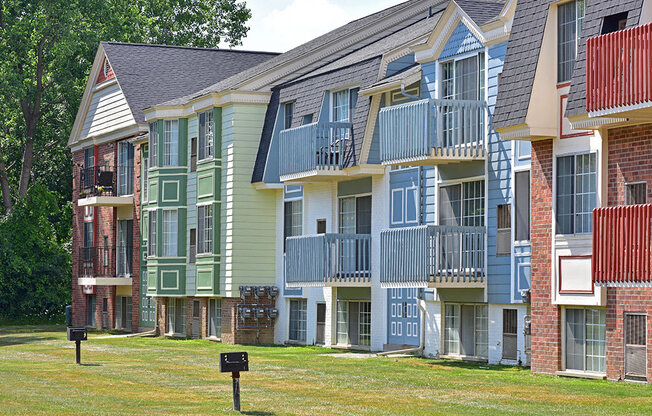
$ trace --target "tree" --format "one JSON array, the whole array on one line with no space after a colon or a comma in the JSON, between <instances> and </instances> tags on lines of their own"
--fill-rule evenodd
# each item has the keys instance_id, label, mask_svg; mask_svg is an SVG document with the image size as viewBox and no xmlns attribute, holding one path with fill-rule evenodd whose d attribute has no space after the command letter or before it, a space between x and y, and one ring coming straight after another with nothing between
<instances>
[{"instance_id":1,"label":"tree","mask_svg":"<svg viewBox=\"0 0 652 416\"><path fill-rule=\"evenodd\" d=\"M60 171L57 180L70 182L70 161L65 146L83 91L98 44L102 40L172 44L191 46L218 47L220 43L239 44L248 31L246 21L252 16L246 4L232 0L6 0L0 0L0 190L4 212L9 213L16 202L25 197L32 182L52 180L35 176L42 172ZM50 184L67 192L67 187Z\"/></svg>"}]
</instances>

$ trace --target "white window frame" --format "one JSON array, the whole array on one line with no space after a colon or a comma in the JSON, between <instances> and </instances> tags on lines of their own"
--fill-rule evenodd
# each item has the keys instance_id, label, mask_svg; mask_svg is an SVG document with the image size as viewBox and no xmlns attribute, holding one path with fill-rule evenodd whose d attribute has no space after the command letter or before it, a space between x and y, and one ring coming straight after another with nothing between
<instances>
[{"instance_id":1,"label":"white window frame","mask_svg":"<svg viewBox=\"0 0 652 416\"><path fill-rule=\"evenodd\" d=\"M391 194L391 198L390 202L391 206L390 215L391 215L390 219L391 225L399 225L405 223L405 214L406 214L405 210L407 204L403 204L405 198L404 196L405 188L401 187L401 188L392 189ZM395 209L394 198L395 193L399 193L399 191L401 195L400 199L401 203L401 217L399 221L395 221L394 213Z\"/></svg>"},{"instance_id":2,"label":"white window frame","mask_svg":"<svg viewBox=\"0 0 652 416\"><path fill-rule=\"evenodd\" d=\"M213 109L210 109L198 114L197 120L198 124L197 153L197 162L209 160L214 158L215 134L215 122ZM204 115L204 130L203 128L204 137L201 137L200 131L201 115Z\"/></svg>"},{"instance_id":3,"label":"white window frame","mask_svg":"<svg viewBox=\"0 0 652 416\"><path fill-rule=\"evenodd\" d=\"M574 305L576 306L571 306L563 307L561 317L562 332L561 347L562 367L563 371L591 374L603 375L607 372L598 372L586 370L587 351L586 350L587 337L586 322L586 310L605 310L605 369L606 371L607 359L607 339L606 341L607 333L607 318L606 316L607 312L605 308ZM569 369L567 367L567 357L566 359L567 351L567 309L584 310L584 352L583 357L585 370ZM622 340L623 344L623 355L624 353L624 332ZM623 318L626 315L622 315Z\"/></svg>"},{"instance_id":4,"label":"white window frame","mask_svg":"<svg viewBox=\"0 0 652 416\"><path fill-rule=\"evenodd\" d=\"M173 119L171 120L164 120L163 154L163 166L166 167L179 166L179 119Z\"/></svg>"},{"instance_id":5,"label":"white window frame","mask_svg":"<svg viewBox=\"0 0 652 416\"><path fill-rule=\"evenodd\" d=\"M158 167L158 150L159 140L158 123L161 121L155 121L149 124L150 129L149 136L149 144L148 148L149 152L149 164L148 168L153 169Z\"/></svg>"},{"instance_id":6,"label":"white window frame","mask_svg":"<svg viewBox=\"0 0 652 416\"><path fill-rule=\"evenodd\" d=\"M578 156L581 156L595 154L596 162L596 194L595 208L600 207L601 201L601 165L600 152L592 148L588 151L583 151L568 153L553 154L553 214L554 234L559 237L570 236L588 236L593 232L577 233L576 220L575 202L574 201L573 220L573 233L562 233L558 232L558 224L557 217L558 213L557 204L559 191L558 176L558 161L560 158L573 156L574 160L574 180L577 173L576 165ZM574 183L573 199L576 199L576 188Z\"/></svg>"},{"instance_id":7,"label":"white window frame","mask_svg":"<svg viewBox=\"0 0 652 416\"><path fill-rule=\"evenodd\" d=\"M213 253L213 239L215 210L212 201L211 203L201 204L197 205L197 228L196 234L197 240L196 245L197 255L205 255ZM207 207L210 208L211 213L210 220L210 231L207 231L206 224L199 224L200 213L200 209L204 210L204 221L206 218L206 212ZM203 234L203 240L200 239L200 234ZM200 240L203 244L199 244Z\"/></svg>"},{"instance_id":8,"label":"white window frame","mask_svg":"<svg viewBox=\"0 0 652 416\"><path fill-rule=\"evenodd\" d=\"M148 240L148 257L157 257L157 242L158 212L156 209L149 209L148 212ZM152 221L154 222L153 227L152 226Z\"/></svg>"},{"instance_id":9,"label":"white window frame","mask_svg":"<svg viewBox=\"0 0 652 416\"><path fill-rule=\"evenodd\" d=\"M162 245L162 257L178 257L179 255L178 239L179 231L179 225L178 216L179 212L177 208L173 209L162 209L162 237L161 241ZM171 232L166 230L166 214L171 216L173 212L177 219L171 223L177 227ZM174 236L173 240L167 241L170 235ZM168 250L170 253L175 252L174 254L168 254Z\"/></svg>"}]
</instances>

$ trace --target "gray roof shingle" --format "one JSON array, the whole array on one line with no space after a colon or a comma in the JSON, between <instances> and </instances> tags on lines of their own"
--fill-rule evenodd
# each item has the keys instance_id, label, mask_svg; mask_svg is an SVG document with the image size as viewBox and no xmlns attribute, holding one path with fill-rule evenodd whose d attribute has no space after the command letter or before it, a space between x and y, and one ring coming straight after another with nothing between
<instances>
[{"instance_id":1,"label":"gray roof shingle","mask_svg":"<svg viewBox=\"0 0 652 416\"><path fill-rule=\"evenodd\" d=\"M456 0L456 2L469 16L477 25L482 25L497 17L505 5L505 0Z\"/></svg>"},{"instance_id":2,"label":"gray roof shingle","mask_svg":"<svg viewBox=\"0 0 652 416\"><path fill-rule=\"evenodd\" d=\"M142 110L160 102L168 100L191 91L197 91L210 85L274 57L278 53L238 51L225 49L211 49L158 45L109 42L101 42L104 50L137 123L145 123L145 118Z\"/></svg>"}]
</instances>

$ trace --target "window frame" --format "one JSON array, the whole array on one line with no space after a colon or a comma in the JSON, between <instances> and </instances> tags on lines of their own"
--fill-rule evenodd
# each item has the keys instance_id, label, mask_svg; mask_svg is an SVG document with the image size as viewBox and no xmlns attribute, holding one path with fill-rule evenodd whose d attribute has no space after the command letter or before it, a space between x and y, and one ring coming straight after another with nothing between
<instances>
[{"instance_id":1,"label":"window frame","mask_svg":"<svg viewBox=\"0 0 652 416\"><path fill-rule=\"evenodd\" d=\"M294 115L295 103L297 101L290 101L282 104L283 106L283 129L281 130L287 130L291 128L292 128L293 116ZM292 110L288 113L288 109Z\"/></svg>"},{"instance_id":2,"label":"window frame","mask_svg":"<svg viewBox=\"0 0 652 416\"><path fill-rule=\"evenodd\" d=\"M201 204L197 204L197 226L196 230L197 240L196 244L197 256L214 254L213 253L214 210L214 206L212 202L211 203ZM205 224L200 224L200 218L203 218ZM210 211L210 215L208 218L205 211Z\"/></svg>"},{"instance_id":3,"label":"window frame","mask_svg":"<svg viewBox=\"0 0 652 416\"><path fill-rule=\"evenodd\" d=\"M163 154L162 167L174 167L179 166L179 124L179 119L168 119L164 120L163 137Z\"/></svg>"},{"instance_id":4,"label":"window frame","mask_svg":"<svg viewBox=\"0 0 652 416\"><path fill-rule=\"evenodd\" d=\"M485 227L487 220L487 181L484 176L476 176L478 177L465 178L462 180L452 180L442 181L437 184L436 195L436 205L438 208L438 214L436 218L437 224L441 226L441 217L439 213L442 205L441 198L441 188L456 186L460 186L460 211L459 216L460 226L472 226ZM464 184L473 183L475 182L481 182L484 184L481 188L483 193L482 198L483 204L482 221L482 225L465 225L465 218L479 217L481 216L464 216L464 208L465 210L464 202L468 200ZM476 200L480 198L472 198Z\"/></svg>"},{"instance_id":5,"label":"window frame","mask_svg":"<svg viewBox=\"0 0 652 416\"><path fill-rule=\"evenodd\" d=\"M577 217L578 213L576 208L577 190L576 184L577 180L577 165L578 157L583 156L595 157L595 172L588 172L595 175L595 199L593 208L589 212L590 216L593 209L599 207L600 193L600 176L601 174L599 152L595 150L590 151L555 155L554 160L554 170L553 174L554 180L554 227L554 231L556 236L588 235L592 233L592 221L589 221L589 231L577 232ZM559 208L560 188L559 173L560 159L569 157L573 157L572 192L572 211L571 215L573 231L569 233L560 232L560 225L559 218L560 212ZM571 175L564 175L568 177Z\"/></svg>"},{"instance_id":6,"label":"window frame","mask_svg":"<svg viewBox=\"0 0 652 416\"><path fill-rule=\"evenodd\" d=\"M289 328L288 335L288 341L295 343L300 343L305 344L307 339L307 299L301 298L293 298L289 299L288 316L288 324ZM296 319L296 328L293 330L293 323ZM297 309L293 311L293 305L297 305ZM294 339L293 335L297 335Z\"/></svg>"},{"instance_id":7,"label":"window frame","mask_svg":"<svg viewBox=\"0 0 652 416\"><path fill-rule=\"evenodd\" d=\"M487 72L487 60L488 52L486 47L478 50L461 55L447 58L437 61L438 79L438 86L439 88L438 95L440 99L445 99L458 100L456 88L457 70L457 63L475 57L477 58L478 88L477 100L486 100L487 94L488 75ZM452 72L452 77L449 79L444 79L444 66L451 64ZM450 82L452 95L444 95L444 82Z\"/></svg>"},{"instance_id":8,"label":"window frame","mask_svg":"<svg viewBox=\"0 0 652 416\"><path fill-rule=\"evenodd\" d=\"M560 84L568 82L572 79L575 61L577 60L579 45L583 28L583 24L586 13L586 0L572 0L557 6L557 55L557 83ZM562 25L574 25L575 35L574 40L566 39L562 41L561 31ZM562 15L561 10L570 6L573 3L575 16L572 22L570 21L562 22ZM570 45L572 43L574 46L574 57L570 60L561 61L562 55L562 46ZM565 72L569 69L561 65L570 65L570 73L568 77L562 76L562 67ZM583 12L580 18L579 9L579 3L584 7L580 8Z\"/></svg>"},{"instance_id":9,"label":"window frame","mask_svg":"<svg viewBox=\"0 0 652 416\"><path fill-rule=\"evenodd\" d=\"M148 145L149 153L148 152L149 160L149 164L148 169L153 169L158 167L158 154L159 136L158 125L161 120L158 120L149 124L150 131L149 134L149 141Z\"/></svg>"},{"instance_id":10,"label":"window frame","mask_svg":"<svg viewBox=\"0 0 652 416\"><path fill-rule=\"evenodd\" d=\"M161 250L162 248L161 257L165 257L170 258L179 257L179 246L178 242L179 234L179 210L176 208L166 208L161 210L162 216L161 221L162 223ZM176 226L172 232L166 231L166 215L175 215L175 221L170 223ZM174 239L168 241L166 235L174 235ZM176 254L168 254L168 249L170 248L171 252L175 250Z\"/></svg>"},{"instance_id":11,"label":"window frame","mask_svg":"<svg viewBox=\"0 0 652 416\"><path fill-rule=\"evenodd\" d=\"M148 257L157 257L157 236L158 210L152 209L148 211L148 222L149 220L148 229Z\"/></svg>"},{"instance_id":12,"label":"window frame","mask_svg":"<svg viewBox=\"0 0 652 416\"><path fill-rule=\"evenodd\" d=\"M562 349L563 371L578 372L603 375L606 374L606 359L607 354L606 337L606 308L574 306L563 308L562 325L563 336L562 343ZM583 349L582 355L583 369L578 369L568 368L568 361L567 357L568 351L568 310L573 310L582 311ZM604 366L605 371L600 371L588 370L587 359L588 361L587 348L588 342L596 342L594 339L589 339L588 328L587 311L597 312L603 314L604 319L604 323L598 323L597 326L602 328L603 341L599 339L596 341L604 343L604 356L600 356L592 355L592 357L603 357L604 361L601 366Z\"/></svg>"},{"instance_id":13,"label":"window frame","mask_svg":"<svg viewBox=\"0 0 652 416\"><path fill-rule=\"evenodd\" d=\"M197 160L197 162L200 162L213 159L215 153L214 149L215 143L215 118L213 109L209 109L198 114Z\"/></svg>"}]
</instances>

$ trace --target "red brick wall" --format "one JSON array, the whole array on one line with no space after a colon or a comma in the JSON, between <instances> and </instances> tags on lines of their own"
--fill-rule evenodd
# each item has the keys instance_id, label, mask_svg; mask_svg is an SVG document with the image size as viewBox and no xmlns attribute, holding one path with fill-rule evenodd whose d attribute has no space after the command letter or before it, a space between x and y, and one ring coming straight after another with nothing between
<instances>
[{"instance_id":1,"label":"red brick wall","mask_svg":"<svg viewBox=\"0 0 652 416\"><path fill-rule=\"evenodd\" d=\"M648 381L652 380L652 288L633 287L607 288L607 320L606 324L607 358L607 377L612 380L620 380L625 378L624 357L624 319L625 313L647 313L648 317L647 328L647 373Z\"/></svg>"},{"instance_id":2,"label":"red brick wall","mask_svg":"<svg viewBox=\"0 0 652 416\"><path fill-rule=\"evenodd\" d=\"M558 306L552 304L551 295L551 286L552 282L551 271L552 218L553 198L553 171L552 167L553 155L553 149L552 140L532 142L531 183L531 320L532 325L531 348L531 367L533 372L551 374L560 369L561 360L561 347L560 310Z\"/></svg>"},{"instance_id":3,"label":"red brick wall","mask_svg":"<svg viewBox=\"0 0 652 416\"><path fill-rule=\"evenodd\" d=\"M110 79L114 78L115 76L112 68L110 67L107 75L104 74L104 69L105 61L106 57L102 61L97 80L96 79L96 84L99 84Z\"/></svg>"},{"instance_id":4,"label":"red brick wall","mask_svg":"<svg viewBox=\"0 0 652 416\"><path fill-rule=\"evenodd\" d=\"M612 129L608 133L608 206L623 205L625 200L625 183L647 181L647 202L652 204L652 124L643 125Z\"/></svg>"}]
</instances>

